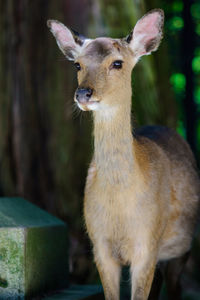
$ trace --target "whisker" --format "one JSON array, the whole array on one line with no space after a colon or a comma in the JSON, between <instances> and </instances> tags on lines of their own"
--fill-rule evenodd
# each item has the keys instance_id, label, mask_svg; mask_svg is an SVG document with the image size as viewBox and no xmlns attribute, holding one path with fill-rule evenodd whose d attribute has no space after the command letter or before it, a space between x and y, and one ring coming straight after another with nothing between
<instances>
[{"instance_id":1,"label":"whisker","mask_svg":"<svg viewBox=\"0 0 200 300\"><path fill-rule=\"evenodd\" d=\"M74 118L77 118L82 115L81 112L82 112L80 108L78 107L76 103L73 103L72 106L72 113Z\"/></svg>"},{"instance_id":2,"label":"whisker","mask_svg":"<svg viewBox=\"0 0 200 300\"><path fill-rule=\"evenodd\" d=\"M59 61L63 62L63 61L67 63L68 65L68 61L65 57L63 58L59 57L61 58L57 58L56 61L61 62Z\"/></svg>"}]
</instances>

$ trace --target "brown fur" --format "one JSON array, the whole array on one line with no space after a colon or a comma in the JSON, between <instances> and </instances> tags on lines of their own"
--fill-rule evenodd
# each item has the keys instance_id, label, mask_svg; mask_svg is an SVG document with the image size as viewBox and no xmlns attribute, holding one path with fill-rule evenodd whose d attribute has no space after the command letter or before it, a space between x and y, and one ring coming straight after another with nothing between
<instances>
[{"instance_id":1,"label":"brown fur","mask_svg":"<svg viewBox=\"0 0 200 300\"><path fill-rule=\"evenodd\" d=\"M131 72L138 59L138 55L145 55L145 49L151 47L151 51L156 51L162 36L163 13L159 10L155 10L144 16L137 24L132 34L125 39L98 38L94 40L86 40L81 49L76 47L68 31L68 40L61 39L66 28L51 20L51 30L57 39L59 46L63 52L69 47L74 47L74 60L80 64L81 69L78 73L78 79L79 87L92 89L93 93L89 101L83 104L74 99L83 110L93 110L94 124L94 156L89 169L85 188L84 207L84 214L87 230L92 242L95 260L103 286L106 300L118 300L121 265L130 265L132 285L132 300L146 300L149 294L157 262L183 256L190 248L199 199L199 181L194 158L188 145L180 136L170 129L152 126L141 129L132 135L131 120ZM143 45L139 35L142 29L145 33L147 21L154 26L149 32L150 38L142 36ZM123 60L123 65L121 69L113 69L113 62L117 60Z\"/></svg>"},{"instance_id":2,"label":"brown fur","mask_svg":"<svg viewBox=\"0 0 200 300\"><path fill-rule=\"evenodd\" d=\"M89 171L85 190L84 213L88 233L93 243L95 259L104 288L106 300L119 299L119 282L121 265L131 264L132 282L132 299L147 299L152 282L156 264L160 260L167 260L184 254L189 250L192 238L199 195L199 182L193 156L188 146L174 131L162 128L155 132L153 126L150 130L152 136L136 135L132 140L130 116L131 99L129 59L124 61L124 68L120 75L112 74L118 78L111 78L112 82L111 88L108 74L103 74L102 78L97 72L103 72L98 64L94 69L96 75L90 80L88 74L84 78L84 85L95 89L95 96L103 102L109 101L109 108L117 104L118 109L114 117L108 120L98 111L94 111L94 141L95 147L94 158ZM108 56L102 60L105 65L110 65L110 57ZM107 96L99 96L98 91L102 95L102 87ZM82 83L82 72L79 76L79 83ZM78 60L85 63L85 56ZM119 78L121 87L119 91Z\"/></svg>"}]
</instances>

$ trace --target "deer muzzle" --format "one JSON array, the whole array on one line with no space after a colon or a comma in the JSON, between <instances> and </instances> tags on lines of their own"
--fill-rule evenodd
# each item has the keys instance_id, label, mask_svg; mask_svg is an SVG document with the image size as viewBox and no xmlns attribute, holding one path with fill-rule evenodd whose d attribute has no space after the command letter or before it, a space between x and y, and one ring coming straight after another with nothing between
<instances>
[{"instance_id":1,"label":"deer muzzle","mask_svg":"<svg viewBox=\"0 0 200 300\"><path fill-rule=\"evenodd\" d=\"M76 91L75 96L76 100L81 104L87 104L91 97L93 93L93 90L90 88L78 88Z\"/></svg>"}]
</instances>

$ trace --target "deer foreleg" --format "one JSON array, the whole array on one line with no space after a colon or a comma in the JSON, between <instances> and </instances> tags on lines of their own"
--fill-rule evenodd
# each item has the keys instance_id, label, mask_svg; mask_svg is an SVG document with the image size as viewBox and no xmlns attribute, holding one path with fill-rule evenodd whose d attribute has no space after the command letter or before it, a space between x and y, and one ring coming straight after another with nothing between
<instances>
[{"instance_id":1,"label":"deer foreleg","mask_svg":"<svg viewBox=\"0 0 200 300\"><path fill-rule=\"evenodd\" d=\"M97 267L101 280L103 286L105 298L107 300L119 300L120 288L120 281L121 267L119 263L112 257L108 248L100 246L102 247L97 247L97 248L94 252L95 260Z\"/></svg>"},{"instance_id":2,"label":"deer foreleg","mask_svg":"<svg viewBox=\"0 0 200 300\"><path fill-rule=\"evenodd\" d=\"M131 299L134 300L147 300L149 295L154 275L156 265L156 261L155 257L151 255L146 251L145 251L141 253L141 255L136 259L134 258L131 264L131 274L132 288Z\"/></svg>"}]
</instances>

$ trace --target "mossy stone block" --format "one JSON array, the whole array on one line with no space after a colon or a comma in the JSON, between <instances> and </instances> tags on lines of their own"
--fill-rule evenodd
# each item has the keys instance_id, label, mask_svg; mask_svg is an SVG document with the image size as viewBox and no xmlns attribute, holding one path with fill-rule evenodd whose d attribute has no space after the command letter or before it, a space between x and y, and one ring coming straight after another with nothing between
<instances>
[{"instance_id":1,"label":"mossy stone block","mask_svg":"<svg viewBox=\"0 0 200 300\"><path fill-rule=\"evenodd\" d=\"M68 249L67 228L64 222L42 210L36 206L28 202L21 198L0 198L0 299L26 299L44 292L67 287L68 281Z\"/></svg>"}]
</instances>

